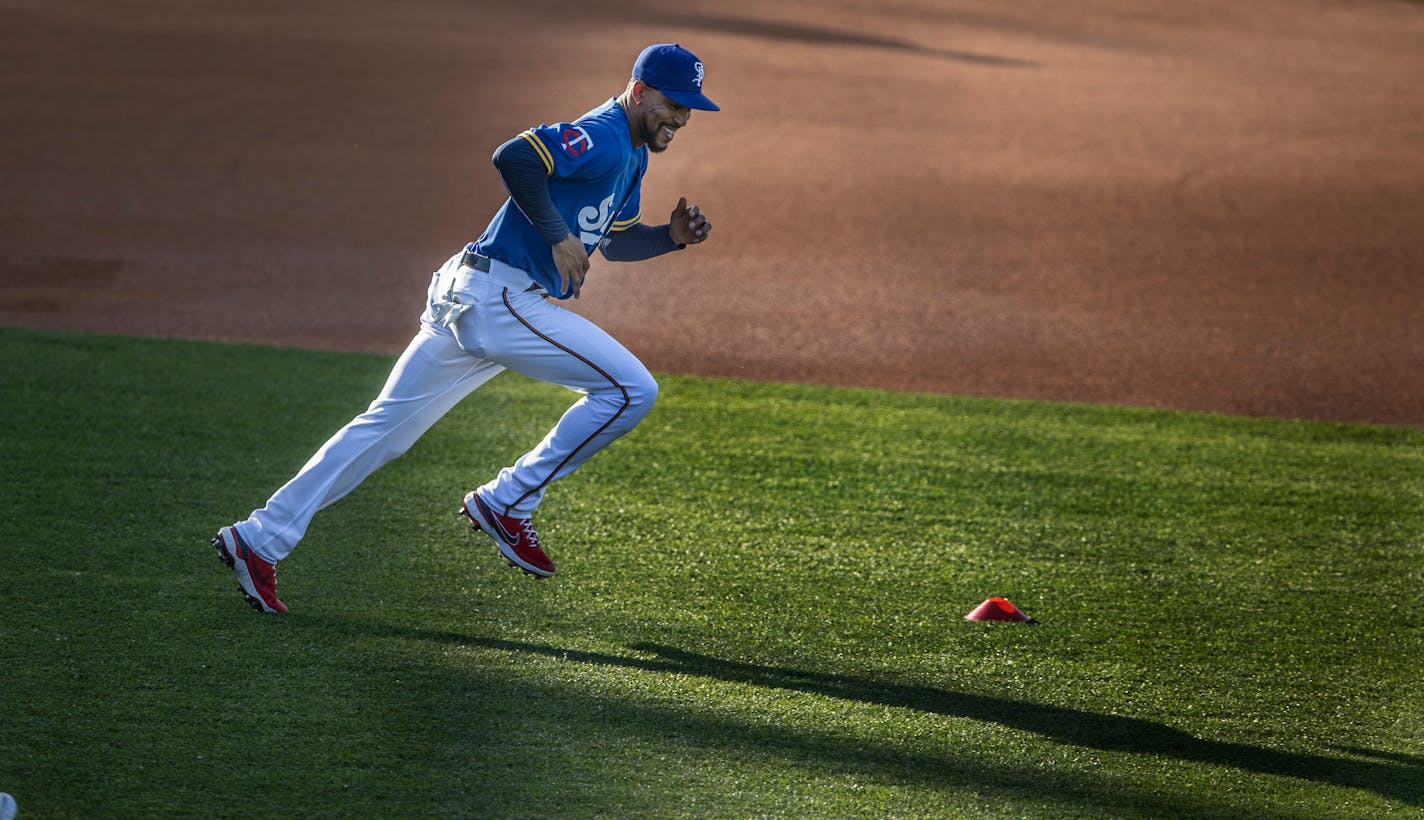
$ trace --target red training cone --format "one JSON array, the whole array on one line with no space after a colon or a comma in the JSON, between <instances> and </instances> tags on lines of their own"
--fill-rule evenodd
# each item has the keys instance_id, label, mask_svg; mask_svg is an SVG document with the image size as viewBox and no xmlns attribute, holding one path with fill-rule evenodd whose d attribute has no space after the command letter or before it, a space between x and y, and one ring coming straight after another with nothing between
<instances>
[{"instance_id":1,"label":"red training cone","mask_svg":"<svg viewBox=\"0 0 1424 820\"><path fill-rule=\"evenodd\" d=\"M969 613L964 616L966 620L975 621L1006 621L1036 623L1033 619L1022 611L1006 598L1000 597L990 597Z\"/></svg>"}]
</instances>

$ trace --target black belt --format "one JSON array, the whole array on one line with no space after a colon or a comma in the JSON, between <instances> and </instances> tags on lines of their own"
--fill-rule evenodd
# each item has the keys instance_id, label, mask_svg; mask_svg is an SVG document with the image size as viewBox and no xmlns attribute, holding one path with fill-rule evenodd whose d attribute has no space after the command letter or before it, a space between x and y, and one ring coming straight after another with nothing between
<instances>
[{"instance_id":1,"label":"black belt","mask_svg":"<svg viewBox=\"0 0 1424 820\"><path fill-rule=\"evenodd\" d=\"M461 265L472 268L478 271L488 273L491 267L491 261L488 257L478 254L471 250L466 249L463 253L461 260ZM525 291L530 291L541 290L542 286L537 283L532 283Z\"/></svg>"},{"instance_id":2,"label":"black belt","mask_svg":"<svg viewBox=\"0 0 1424 820\"><path fill-rule=\"evenodd\" d=\"M462 265L484 272L490 272L490 259L471 250L466 249L463 254L461 260Z\"/></svg>"}]
</instances>

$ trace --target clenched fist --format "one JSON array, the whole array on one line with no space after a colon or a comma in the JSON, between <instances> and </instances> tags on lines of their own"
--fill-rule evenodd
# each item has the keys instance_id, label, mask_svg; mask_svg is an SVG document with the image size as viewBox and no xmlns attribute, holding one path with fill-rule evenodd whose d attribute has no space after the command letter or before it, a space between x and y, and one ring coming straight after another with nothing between
<instances>
[{"instance_id":1,"label":"clenched fist","mask_svg":"<svg viewBox=\"0 0 1424 820\"><path fill-rule=\"evenodd\" d=\"M677 207L672 211L669 227L669 231L673 241L681 245L697 244L705 241L711 229L712 225L701 212L698 206L688 206L686 197L680 197Z\"/></svg>"}]
</instances>

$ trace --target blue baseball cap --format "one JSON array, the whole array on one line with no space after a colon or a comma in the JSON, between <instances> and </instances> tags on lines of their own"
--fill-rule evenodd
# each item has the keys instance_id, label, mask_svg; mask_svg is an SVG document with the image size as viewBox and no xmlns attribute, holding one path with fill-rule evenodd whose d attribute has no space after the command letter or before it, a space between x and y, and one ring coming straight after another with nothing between
<instances>
[{"instance_id":1,"label":"blue baseball cap","mask_svg":"<svg viewBox=\"0 0 1424 820\"><path fill-rule=\"evenodd\" d=\"M692 53L677 43L652 45L643 50L633 66L632 77L657 90L675 102L693 109L719 111L719 107L702 93L704 70L702 62Z\"/></svg>"}]
</instances>

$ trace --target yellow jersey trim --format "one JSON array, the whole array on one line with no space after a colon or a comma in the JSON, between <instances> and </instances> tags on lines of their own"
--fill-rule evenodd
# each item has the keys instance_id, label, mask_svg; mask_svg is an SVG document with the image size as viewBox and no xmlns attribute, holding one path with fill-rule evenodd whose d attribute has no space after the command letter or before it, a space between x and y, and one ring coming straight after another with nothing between
<instances>
[{"instance_id":1,"label":"yellow jersey trim","mask_svg":"<svg viewBox=\"0 0 1424 820\"><path fill-rule=\"evenodd\" d=\"M537 137L532 130L527 130L518 135L531 144L546 167L546 175L552 176L554 169L554 162L545 145Z\"/></svg>"},{"instance_id":2,"label":"yellow jersey trim","mask_svg":"<svg viewBox=\"0 0 1424 820\"><path fill-rule=\"evenodd\" d=\"M626 220L619 220L612 223L611 231L619 231L626 230L641 221L641 211L640 211L632 217Z\"/></svg>"}]
</instances>

